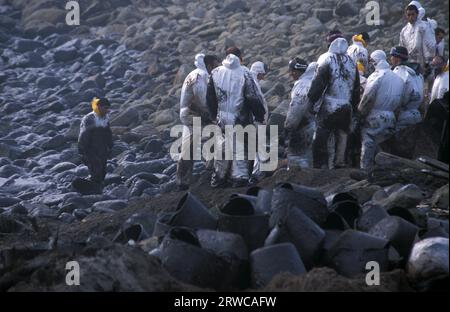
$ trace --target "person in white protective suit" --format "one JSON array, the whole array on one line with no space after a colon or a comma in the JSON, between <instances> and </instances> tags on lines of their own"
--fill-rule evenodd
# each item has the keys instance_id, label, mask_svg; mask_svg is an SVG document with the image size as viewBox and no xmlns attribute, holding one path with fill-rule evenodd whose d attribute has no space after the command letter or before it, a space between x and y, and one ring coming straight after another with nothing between
<instances>
[{"instance_id":1,"label":"person in white protective suit","mask_svg":"<svg viewBox=\"0 0 450 312\"><path fill-rule=\"evenodd\" d=\"M389 64L386 59L386 54L380 50L376 50L371 55L371 62L373 62L375 67L375 72L369 76L358 110L361 124L361 139L362 143L361 154L361 168L368 170L372 169L376 154L381 150L379 145L391 137L395 132L396 117L395 112L399 109L402 99L404 87L404 83L402 79L392 72Z\"/></svg>"},{"instance_id":2,"label":"person in white protective suit","mask_svg":"<svg viewBox=\"0 0 450 312\"><path fill-rule=\"evenodd\" d=\"M265 80L265 77L267 73L266 71L266 67L264 63L260 61L253 63L250 69L250 71L255 81L257 87L260 93L262 94L261 86L260 85L260 81ZM268 106L266 101L264 99L264 107L266 111L265 117L264 120L264 124L267 124L269 111L268 113Z\"/></svg>"},{"instance_id":3,"label":"person in white protective suit","mask_svg":"<svg viewBox=\"0 0 450 312\"><path fill-rule=\"evenodd\" d=\"M406 17L409 23L401 30L399 45L404 47L408 50L410 62L418 62L421 66L422 73L435 55L436 51L436 39L431 27L428 22L423 21L425 14L425 10L418 1L413 1L406 7Z\"/></svg>"},{"instance_id":4,"label":"person in white protective suit","mask_svg":"<svg viewBox=\"0 0 450 312\"><path fill-rule=\"evenodd\" d=\"M266 66L263 62L259 61L253 63L250 70L260 93L263 94L260 85L260 81L264 80L267 73ZM267 159L262 159L262 155L260 153L256 153L255 158L253 165L252 175L251 179L252 183L256 183L258 180L264 176L264 174L261 170L261 162L267 161ZM267 125L268 121L269 111L268 105L263 95L264 103L264 108L266 112L263 123L255 123L256 128L260 125Z\"/></svg>"},{"instance_id":5,"label":"person in white protective suit","mask_svg":"<svg viewBox=\"0 0 450 312\"><path fill-rule=\"evenodd\" d=\"M177 164L177 177L176 179L178 187L183 190L188 189L192 179L193 162L193 154L194 150L193 141L193 118L197 117L201 119L203 125L208 124L212 122L206 102L206 97L208 80L210 72L219 65L219 59L215 56L211 55L197 54L195 57L195 63L196 69L189 74L184 81L182 88L180 103L180 119L186 130L183 132L181 156Z\"/></svg>"},{"instance_id":6,"label":"person in white protective suit","mask_svg":"<svg viewBox=\"0 0 450 312\"><path fill-rule=\"evenodd\" d=\"M435 30L436 46L436 55L438 55L444 57L445 55L445 41L444 39L446 34L445 30L439 27L438 26Z\"/></svg>"},{"instance_id":7,"label":"person in white protective suit","mask_svg":"<svg viewBox=\"0 0 450 312\"><path fill-rule=\"evenodd\" d=\"M434 81L430 99L430 104L436 100L440 100L444 98L445 93L449 91L449 64L447 60L447 64L444 59L440 56L436 56L433 60L431 65L435 71L436 77Z\"/></svg>"},{"instance_id":8,"label":"person in white protective suit","mask_svg":"<svg viewBox=\"0 0 450 312\"><path fill-rule=\"evenodd\" d=\"M212 73L209 81L207 95L207 100L211 115L217 116L217 122L224 135L226 126L234 126L238 125L245 127L256 122L263 124L266 112L264 105L264 98L251 73L248 69L241 65L241 51L237 48L229 48L227 51L227 56L220 67L216 68ZM237 157L238 150L242 150L246 146L245 142L237 141L238 137L234 135L230 138L221 139L222 151L225 152L225 144L232 145L233 154L232 160L228 159L223 155L222 159L215 159L214 164L214 172L212 176L211 183L211 187L218 187L224 185L229 178L235 187L248 185L249 179L249 166L248 157L244 157L246 160L238 160Z\"/></svg>"},{"instance_id":9,"label":"person in white protective suit","mask_svg":"<svg viewBox=\"0 0 450 312\"><path fill-rule=\"evenodd\" d=\"M365 32L356 35L352 37L353 44L348 47L347 53L357 65L359 73L361 77L366 75L368 71L369 67L369 54L367 48L370 41L370 36Z\"/></svg>"},{"instance_id":10,"label":"person in white protective suit","mask_svg":"<svg viewBox=\"0 0 450 312\"><path fill-rule=\"evenodd\" d=\"M314 106L314 111L317 115L317 128L315 138L313 144L313 157L314 167L319 168L328 168L328 140L331 134L335 134L334 160L335 168L346 167L345 160L348 134L351 128L352 114L356 106L359 102L360 90L360 81L357 66L347 54L348 44L344 38L337 38L331 44L328 52L320 56L317 69L313 79L311 87L308 93L309 100L313 103L322 103Z\"/></svg>"},{"instance_id":11,"label":"person in white protective suit","mask_svg":"<svg viewBox=\"0 0 450 312\"><path fill-rule=\"evenodd\" d=\"M395 47L391 49L391 62L393 66L393 72L401 78L405 84L403 99L399 114L397 119L396 132L398 132L409 127L416 125L422 121L422 116L419 110L423 104L424 96L424 79L419 70L420 65L416 63L408 63L408 51L403 47Z\"/></svg>"},{"instance_id":12,"label":"person in white protective suit","mask_svg":"<svg viewBox=\"0 0 450 312\"><path fill-rule=\"evenodd\" d=\"M289 168L293 165L302 168L312 168L313 165L312 144L316 126L314 114L312 112L312 105L307 97L317 66L316 62L307 65L307 62L299 58L296 58L290 61L289 66L290 75L295 81L291 94L291 99L285 122L285 128L288 139L288 153L287 155Z\"/></svg>"},{"instance_id":13,"label":"person in white protective suit","mask_svg":"<svg viewBox=\"0 0 450 312\"><path fill-rule=\"evenodd\" d=\"M266 67L264 63L260 61L256 61L258 62L253 63L250 69L250 71L252 74L256 82L258 82L265 79L266 73Z\"/></svg>"}]
</instances>

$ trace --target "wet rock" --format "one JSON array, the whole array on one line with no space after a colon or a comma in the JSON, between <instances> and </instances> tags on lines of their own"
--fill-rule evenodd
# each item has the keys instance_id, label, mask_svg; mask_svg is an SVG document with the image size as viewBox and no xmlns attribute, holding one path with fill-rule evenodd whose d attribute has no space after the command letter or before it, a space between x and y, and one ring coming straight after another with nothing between
<instances>
[{"instance_id":1,"label":"wet rock","mask_svg":"<svg viewBox=\"0 0 450 312\"><path fill-rule=\"evenodd\" d=\"M59 101L54 101L50 103L39 107L36 109L35 113L39 115L49 112L59 113L60 112L64 110L65 108L64 104Z\"/></svg>"},{"instance_id":2,"label":"wet rock","mask_svg":"<svg viewBox=\"0 0 450 312\"><path fill-rule=\"evenodd\" d=\"M408 276L413 283L421 290L433 290L433 287L437 285L436 290L441 289L448 282L449 274L449 238L429 238L415 244L409 258L407 266Z\"/></svg>"},{"instance_id":3,"label":"wet rock","mask_svg":"<svg viewBox=\"0 0 450 312\"><path fill-rule=\"evenodd\" d=\"M139 179L138 179L134 181L130 187L129 194L130 197L141 196L145 189L152 188L155 186L153 184L145 180Z\"/></svg>"},{"instance_id":4,"label":"wet rock","mask_svg":"<svg viewBox=\"0 0 450 312\"><path fill-rule=\"evenodd\" d=\"M9 61L10 66L13 68L40 68L45 66L46 64L44 60L40 54L33 52L25 52L27 53L11 58Z\"/></svg>"},{"instance_id":5,"label":"wet rock","mask_svg":"<svg viewBox=\"0 0 450 312\"><path fill-rule=\"evenodd\" d=\"M123 78L123 77L125 73L129 68L130 67L126 64L121 62L117 62L109 66L106 70L107 72L117 78Z\"/></svg>"},{"instance_id":6,"label":"wet rock","mask_svg":"<svg viewBox=\"0 0 450 312\"><path fill-rule=\"evenodd\" d=\"M79 50L72 48L74 49L63 49L55 51L53 57L56 63L57 62L67 62L72 61L79 57L80 55L78 51Z\"/></svg>"},{"instance_id":7,"label":"wet rock","mask_svg":"<svg viewBox=\"0 0 450 312\"><path fill-rule=\"evenodd\" d=\"M0 208L9 207L14 205L20 202L21 200L18 198L12 197L8 197L0 196Z\"/></svg>"},{"instance_id":8,"label":"wet rock","mask_svg":"<svg viewBox=\"0 0 450 312\"><path fill-rule=\"evenodd\" d=\"M240 0L233 0L231 1L225 1L225 5L223 9L222 8L223 13L245 12L247 12L249 11L246 1Z\"/></svg>"},{"instance_id":9,"label":"wet rock","mask_svg":"<svg viewBox=\"0 0 450 312\"><path fill-rule=\"evenodd\" d=\"M413 184L408 184L393 192L386 198L377 202L387 209L396 207L403 208L413 208L423 200L425 199L427 194L422 191L419 187Z\"/></svg>"},{"instance_id":10,"label":"wet rock","mask_svg":"<svg viewBox=\"0 0 450 312\"><path fill-rule=\"evenodd\" d=\"M21 232L25 229L25 225L22 223L16 220L13 217L4 215L5 214L0 214L0 233L4 234L17 233Z\"/></svg>"},{"instance_id":11,"label":"wet rock","mask_svg":"<svg viewBox=\"0 0 450 312\"><path fill-rule=\"evenodd\" d=\"M357 4L353 1L344 0L339 2L336 8L335 12L337 16L343 17L354 16L358 14L359 10Z\"/></svg>"},{"instance_id":12,"label":"wet rock","mask_svg":"<svg viewBox=\"0 0 450 312\"><path fill-rule=\"evenodd\" d=\"M133 124L135 124L139 122L139 114L138 110L132 107L130 107L111 120L111 126L118 126L116 127L125 126L129 126Z\"/></svg>"},{"instance_id":13,"label":"wet rock","mask_svg":"<svg viewBox=\"0 0 450 312\"><path fill-rule=\"evenodd\" d=\"M115 173L125 177L129 178L138 173L144 172L145 173L160 173L166 168L167 164L167 160L154 160L150 161L147 161L139 163L129 163L125 162L116 169Z\"/></svg>"},{"instance_id":14,"label":"wet rock","mask_svg":"<svg viewBox=\"0 0 450 312\"><path fill-rule=\"evenodd\" d=\"M164 142L161 140L153 139L148 142L145 147L144 150L145 153L158 153L162 151L164 146Z\"/></svg>"},{"instance_id":15,"label":"wet rock","mask_svg":"<svg viewBox=\"0 0 450 312\"><path fill-rule=\"evenodd\" d=\"M25 206L29 212L30 217L43 218L57 218L57 212L56 210L51 208L44 204L39 204L35 203L37 204L27 204L27 206Z\"/></svg>"},{"instance_id":16,"label":"wet rock","mask_svg":"<svg viewBox=\"0 0 450 312\"><path fill-rule=\"evenodd\" d=\"M95 64L96 65L101 66L104 64L104 60L103 56L100 52L96 52L86 57L84 61L87 63L91 62Z\"/></svg>"},{"instance_id":17,"label":"wet rock","mask_svg":"<svg viewBox=\"0 0 450 312\"><path fill-rule=\"evenodd\" d=\"M49 194L43 195L40 197L33 200L35 202L39 202L49 206L56 206L62 202L72 197L79 197L79 194L75 192L70 192L72 193L56 194Z\"/></svg>"},{"instance_id":18,"label":"wet rock","mask_svg":"<svg viewBox=\"0 0 450 312\"><path fill-rule=\"evenodd\" d=\"M67 143L66 138L62 135L58 135L43 143L41 147L45 150L48 150L57 149L61 147Z\"/></svg>"},{"instance_id":19,"label":"wet rock","mask_svg":"<svg viewBox=\"0 0 450 312\"><path fill-rule=\"evenodd\" d=\"M85 209L75 209L73 212L73 216L77 218L78 220L82 220L88 216L89 215L89 211Z\"/></svg>"},{"instance_id":20,"label":"wet rock","mask_svg":"<svg viewBox=\"0 0 450 312\"><path fill-rule=\"evenodd\" d=\"M100 212L112 212L117 211L123 209L127 206L127 202L123 200L108 200L106 201L96 202L93 206L93 211Z\"/></svg>"},{"instance_id":21,"label":"wet rock","mask_svg":"<svg viewBox=\"0 0 450 312\"><path fill-rule=\"evenodd\" d=\"M68 162L63 162L61 163L56 165L50 169L50 172L59 173L76 168L76 165L72 163Z\"/></svg>"},{"instance_id":22,"label":"wet rock","mask_svg":"<svg viewBox=\"0 0 450 312\"><path fill-rule=\"evenodd\" d=\"M50 89L60 85L61 81L59 78L50 76L46 76L39 78L36 82L37 87L41 89Z\"/></svg>"},{"instance_id":23,"label":"wet rock","mask_svg":"<svg viewBox=\"0 0 450 312\"><path fill-rule=\"evenodd\" d=\"M432 200L432 206L441 209L449 210L449 185L447 184L441 188L436 191L433 195Z\"/></svg>"},{"instance_id":24,"label":"wet rock","mask_svg":"<svg viewBox=\"0 0 450 312\"><path fill-rule=\"evenodd\" d=\"M76 217L71 214L67 213L62 213L58 218L61 222L69 224L75 221L76 219Z\"/></svg>"},{"instance_id":25,"label":"wet rock","mask_svg":"<svg viewBox=\"0 0 450 312\"><path fill-rule=\"evenodd\" d=\"M1 167L0 168L0 177L4 178L8 178L16 174L21 174L23 171L23 169L17 166L11 165L6 165Z\"/></svg>"},{"instance_id":26,"label":"wet rock","mask_svg":"<svg viewBox=\"0 0 450 312\"><path fill-rule=\"evenodd\" d=\"M318 18L322 23L326 23L330 21L334 16L334 10L332 9L316 9L314 12L316 18Z\"/></svg>"},{"instance_id":27,"label":"wet rock","mask_svg":"<svg viewBox=\"0 0 450 312\"><path fill-rule=\"evenodd\" d=\"M42 42L34 40L24 39L20 39L15 42L15 47L14 45L15 50L21 53L22 53L35 50L39 48L44 48L45 46Z\"/></svg>"},{"instance_id":28,"label":"wet rock","mask_svg":"<svg viewBox=\"0 0 450 312\"><path fill-rule=\"evenodd\" d=\"M10 156L10 152L11 148L10 149L9 145L2 143L0 143L0 157L8 157Z\"/></svg>"}]
</instances>

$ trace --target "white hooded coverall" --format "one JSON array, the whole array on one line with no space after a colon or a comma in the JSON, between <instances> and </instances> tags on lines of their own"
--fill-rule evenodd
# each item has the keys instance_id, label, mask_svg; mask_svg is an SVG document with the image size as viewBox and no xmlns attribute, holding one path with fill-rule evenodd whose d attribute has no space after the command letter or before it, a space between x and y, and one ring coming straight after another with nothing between
<instances>
[{"instance_id":1,"label":"white hooded coverall","mask_svg":"<svg viewBox=\"0 0 450 312\"><path fill-rule=\"evenodd\" d=\"M370 170L373 166L376 154L379 150L379 144L390 138L395 132L395 126L396 120L395 113L401 104L404 86L404 82L395 74L391 70L390 66L386 61L385 57L377 61L375 72L369 76L365 90L358 108L360 115L364 121L361 130L361 139L362 143L361 158L361 168Z\"/></svg>"},{"instance_id":2,"label":"white hooded coverall","mask_svg":"<svg viewBox=\"0 0 450 312\"><path fill-rule=\"evenodd\" d=\"M312 113L312 106L307 95L311 86L312 80L318 65L317 63L313 62L308 67L303 75L295 83L291 95L291 100L287 114L285 124L285 128L289 135L288 158L290 164L293 163L302 168L310 168L313 166L312 151L312 146L314 135L316 128L315 116Z\"/></svg>"},{"instance_id":3,"label":"white hooded coverall","mask_svg":"<svg viewBox=\"0 0 450 312\"><path fill-rule=\"evenodd\" d=\"M368 69L369 67L369 55L367 50L364 46L362 42L357 41L353 40L353 44L348 48L347 53L352 59L355 63L356 64L360 63L364 68L364 70L359 72L362 77Z\"/></svg>"},{"instance_id":4,"label":"white hooded coverall","mask_svg":"<svg viewBox=\"0 0 450 312\"><path fill-rule=\"evenodd\" d=\"M402 79L405 84L402 103L397 120L396 133L404 129L414 126L422 121L422 116L419 110L424 100L424 81L423 76L408 65L398 65L393 71Z\"/></svg>"},{"instance_id":5,"label":"white hooded coverall","mask_svg":"<svg viewBox=\"0 0 450 312\"><path fill-rule=\"evenodd\" d=\"M434 100L439 99L443 99L445 94L445 93L449 91L449 73L448 69L447 69L437 76L434 82L433 86L430 101L430 105Z\"/></svg>"},{"instance_id":6,"label":"white hooded coverall","mask_svg":"<svg viewBox=\"0 0 450 312\"><path fill-rule=\"evenodd\" d=\"M314 109L317 116L317 129L313 145L314 168L328 167L328 150L327 146L330 135L334 133L336 142L334 164L341 166L345 166L345 157L347 145L347 139L351 124L352 118L352 113L359 101L360 92L359 75L356 64L353 61L347 54L348 44L346 40L342 38L338 38L332 42L328 52L320 56L317 69L307 96L312 103L319 103L319 99L323 99L321 106Z\"/></svg>"},{"instance_id":7,"label":"white hooded coverall","mask_svg":"<svg viewBox=\"0 0 450 312\"><path fill-rule=\"evenodd\" d=\"M217 123L224 133L226 126L232 126L241 125L243 128L256 122L263 123L265 117L266 111L264 107L264 98L260 90L255 82L251 73L248 69L241 65L240 60L237 56L231 54L223 61L222 65L214 70L211 75L208 87L207 96L208 105L210 109L211 115L217 115ZM243 148L244 142L237 142L236 137L234 135L231 143L230 140L222 140L221 145L223 146L222 150L225 151L224 144L233 144L233 160L227 160L224 155L221 161L217 159L214 162L214 170L213 179L223 181L231 174L231 178L236 181L249 180L249 169L248 160L237 160L236 154L238 148Z\"/></svg>"},{"instance_id":8,"label":"white hooded coverall","mask_svg":"<svg viewBox=\"0 0 450 312\"><path fill-rule=\"evenodd\" d=\"M261 74L266 74L265 66L263 62L259 61L256 61L258 62L253 63L250 70L254 79L256 85L260 93L263 95L258 79L258 75ZM262 176L261 167L261 162L265 162L267 160L262 158L260 153L256 153L253 169L252 175L255 179ZM264 104L264 106L266 113L265 113L263 125L267 125L269 114L269 110L268 105L264 97L265 96L263 96ZM257 126L261 124L256 122L254 126Z\"/></svg>"},{"instance_id":9,"label":"white hooded coverall","mask_svg":"<svg viewBox=\"0 0 450 312\"><path fill-rule=\"evenodd\" d=\"M423 21L425 11L418 1L413 1L408 5L415 5L419 11L419 15L416 22L413 24L408 23L401 31L399 45L407 48L409 55L409 60L412 62L417 62L422 66L422 70L424 70L425 64L430 63L436 52L436 41L434 32L430 31L431 27L427 22Z\"/></svg>"},{"instance_id":10,"label":"white hooded coverall","mask_svg":"<svg viewBox=\"0 0 450 312\"><path fill-rule=\"evenodd\" d=\"M198 147L194 147L192 133L193 135L193 117L199 117L202 119L202 123L205 124L210 122L209 110L206 104L206 98L208 79L209 75L204 60L205 54L198 54L195 58L195 65L197 68L188 75L185 79L182 87L180 103L180 119L182 124L186 126L183 132L182 143L182 151L177 166L177 185L189 185L191 182L193 166L193 149Z\"/></svg>"}]
</instances>

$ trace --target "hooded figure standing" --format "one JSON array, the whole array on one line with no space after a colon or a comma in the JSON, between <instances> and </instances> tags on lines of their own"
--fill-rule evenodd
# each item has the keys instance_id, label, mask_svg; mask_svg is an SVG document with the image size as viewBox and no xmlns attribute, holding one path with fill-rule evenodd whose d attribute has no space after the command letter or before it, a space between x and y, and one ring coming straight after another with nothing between
<instances>
[{"instance_id":1,"label":"hooded figure standing","mask_svg":"<svg viewBox=\"0 0 450 312\"><path fill-rule=\"evenodd\" d=\"M285 123L285 127L288 138L288 156L289 164L294 163L303 168L312 168L313 162L312 147L313 139L316 128L315 118L312 112L313 106L308 98L308 93L310 89L313 78L318 65L316 62L307 65L306 61L296 58L289 63L289 67L290 73L295 82L291 95L291 99Z\"/></svg>"},{"instance_id":2,"label":"hooded figure standing","mask_svg":"<svg viewBox=\"0 0 450 312\"><path fill-rule=\"evenodd\" d=\"M391 49L391 62L393 66L393 72L401 78L405 84L402 105L397 120L396 133L404 129L414 126L422 121L422 116L419 110L423 104L424 98L424 79L420 71L420 65L416 63L408 63L408 51L403 47L396 47Z\"/></svg>"},{"instance_id":3,"label":"hooded figure standing","mask_svg":"<svg viewBox=\"0 0 450 312\"><path fill-rule=\"evenodd\" d=\"M367 50L368 45L370 40L370 36L365 32L353 36L352 38L353 44L348 48L347 53L350 57L357 65L360 76L365 76L368 71L369 65L369 54Z\"/></svg>"},{"instance_id":4,"label":"hooded figure standing","mask_svg":"<svg viewBox=\"0 0 450 312\"><path fill-rule=\"evenodd\" d=\"M261 80L265 80L266 73L266 67L264 63L260 61L256 61L258 62L253 63L250 69L250 71L255 81L257 87L260 93L263 94L261 89L260 82ZM260 178L264 176L263 172L261 170L261 163L267 161L266 159L263 159L261 154L257 152L255 156L255 160L253 164L252 174L251 178L252 182L257 182ZM256 122L255 125L257 127L260 125L267 125L268 121L269 113L269 109L266 101L263 95L264 107L266 112L264 118L264 122L260 123Z\"/></svg>"},{"instance_id":5,"label":"hooded figure standing","mask_svg":"<svg viewBox=\"0 0 450 312\"><path fill-rule=\"evenodd\" d=\"M236 48L229 48L227 51L227 56L220 67L216 68L212 73L208 84L207 99L208 104L212 116L217 116L217 122L224 135L226 126L232 126L241 125L243 128L256 122L263 123L265 117L266 111L264 107L264 98L251 73L248 69L241 65L241 51ZM248 159L242 160L237 160L237 148L241 150L245 148L244 142L237 141L237 136L233 134L233 137L220 140L220 144L224 153L225 149L225 144L232 147L233 152L232 159L225 159L223 154L221 159L215 159L214 164L214 171L211 182L211 187L218 187L226 183L230 175L235 187L247 185L249 180L249 168Z\"/></svg>"},{"instance_id":6,"label":"hooded figure standing","mask_svg":"<svg viewBox=\"0 0 450 312\"><path fill-rule=\"evenodd\" d=\"M82 193L101 193L106 173L107 160L110 155L111 150L113 146L112 133L109 123L109 114L110 102L105 98L95 98L91 103L93 111L82 118L80 126L80 131L78 141L78 149L83 161L88 168L90 173L90 178L91 186L95 189L89 189L83 190L80 181L74 182L74 187Z\"/></svg>"},{"instance_id":7,"label":"hooded figure standing","mask_svg":"<svg viewBox=\"0 0 450 312\"><path fill-rule=\"evenodd\" d=\"M371 53L371 60L375 66L375 72L369 76L363 96L358 107L358 111L360 116L362 125L361 134L362 145L361 154L361 168L368 170L372 169L376 154L380 149L379 145L391 137L395 132L395 128L396 118L395 113L400 107L403 95L404 83L401 78L392 72L390 66L387 62L385 52L378 50Z\"/></svg>"},{"instance_id":8,"label":"hooded figure standing","mask_svg":"<svg viewBox=\"0 0 450 312\"><path fill-rule=\"evenodd\" d=\"M312 82L311 88L308 93L308 97L311 103L318 103L323 97L323 103L314 111L317 115L317 127L316 134L313 144L314 168L328 168L328 151L327 146L328 140L331 134L335 134L334 161L335 167L345 167L345 159L348 134L350 131L352 119L352 113L359 101L360 91L359 75L356 64L353 61L347 54L348 44L346 40L342 38L337 38L331 44L328 52L322 55L318 61L318 67Z\"/></svg>"},{"instance_id":9,"label":"hooded figure standing","mask_svg":"<svg viewBox=\"0 0 450 312\"><path fill-rule=\"evenodd\" d=\"M425 70L426 64L430 63L436 52L436 39L434 33L430 30L430 26L423 19L425 15L425 10L420 3L416 1L412 1L406 8L406 17L409 23L401 30L399 45L405 47L408 51L410 61L419 63L421 66L421 70Z\"/></svg>"},{"instance_id":10,"label":"hooded figure standing","mask_svg":"<svg viewBox=\"0 0 450 312\"><path fill-rule=\"evenodd\" d=\"M197 54L195 57L195 63L196 69L189 74L184 81L181 93L180 106L180 120L185 127L183 132L182 151L177 164L177 184L180 189L188 189L192 179L193 163L194 165L193 154L194 147L193 144L193 117L201 118L203 124L209 124L212 122L206 102L206 97L209 75L213 69L219 65L219 61L217 57L212 55Z\"/></svg>"},{"instance_id":11,"label":"hooded figure standing","mask_svg":"<svg viewBox=\"0 0 450 312\"><path fill-rule=\"evenodd\" d=\"M437 56L433 59L432 66L435 70L436 77L433 84L430 101L430 105L434 100L443 100L444 96L449 90L449 62L445 63L444 57Z\"/></svg>"}]
</instances>

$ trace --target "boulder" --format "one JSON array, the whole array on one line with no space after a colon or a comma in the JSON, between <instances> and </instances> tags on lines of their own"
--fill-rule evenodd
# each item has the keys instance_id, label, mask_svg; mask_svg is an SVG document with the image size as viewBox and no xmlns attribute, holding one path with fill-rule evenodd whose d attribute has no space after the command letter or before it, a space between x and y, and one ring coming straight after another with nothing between
<instances>
[{"instance_id":1,"label":"boulder","mask_svg":"<svg viewBox=\"0 0 450 312\"><path fill-rule=\"evenodd\" d=\"M120 127L127 127L131 125L139 122L139 114L138 110L132 107L129 107L124 111L111 120L111 126Z\"/></svg>"},{"instance_id":2,"label":"boulder","mask_svg":"<svg viewBox=\"0 0 450 312\"><path fill-rule=\"evenodd\" d=\"M125 177L129 178L138 173L144 172L149 173L162 173L167 166L168 162L165 160L153 160L137 163L131 163L125 162L116 169L115 173Z\"/></svg>"},{"instance_id":3,"label":"boulder","mask_svg":"<svg viewBox=\"0 0 450 312\"><path fill-rule=\"evenodd\" d=\"M56 87L60 85L61 83L61 79L53 76L45 76L40 78L36 81L36 83L37 87L41 89L51 89Z\"/></svg>"},{"instance_id":4,"label":"boulder","mask_svg":"<svg viewBox=\"0 0 450 312\"><path fill-rule=\"evenodd\" d=\"M93 211L100 212L112 212L117 211L123 209L127 206L127 201L123 200L108 200L106 201L96 202L93 206Z\"/></svg>"},{"instance_id":5,"label":"boulder","mask_svg":"<svg viewBox=\"0 0 450 312\"><path fill-rule=\"evenodd\" d=\"M67 62L72 61L79 57L80 55L77 49L73 48L73 49L68 48L70 49L63 49L55 51L53 57L56 63L57 62Z\"/></svg>"},{"instance_id":6,"label":"boulder","mask_svg":"<svg viewBox=\"0 0 450 312\"><path fill-rule=\"evenodd\" d=\"M14 46L15 50L21 53L32 51L33 51L39 48L43 48L46 46L41 42L36 40L24 39L20 39L16 41Z\"/></svg>"},{"instance_id":7,"label":"boulder","mask_svg":"<svg viewBox=\"0 0 450 312\"><path fill-rule=\"evenodd\" d=\"M447 184L439 189L435 192L432 198L432 203L433 207L441 209L448 210L449 208L449 185Z\"/></svg>"}]
</instances>

